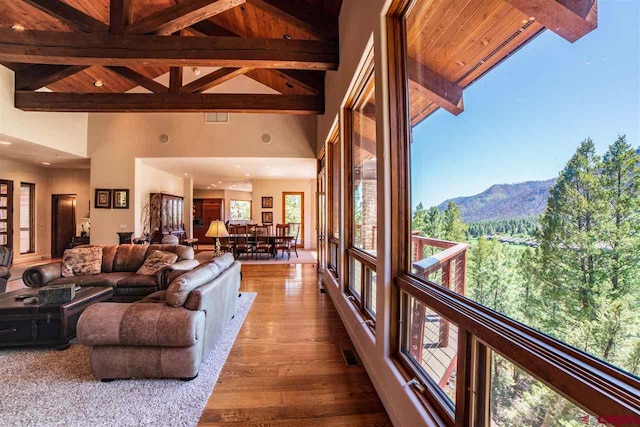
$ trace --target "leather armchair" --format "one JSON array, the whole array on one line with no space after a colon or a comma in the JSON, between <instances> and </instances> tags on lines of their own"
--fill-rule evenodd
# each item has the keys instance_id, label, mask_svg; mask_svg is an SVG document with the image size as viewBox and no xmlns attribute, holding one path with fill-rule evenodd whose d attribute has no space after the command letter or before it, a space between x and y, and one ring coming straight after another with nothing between
<instances>
[{"instance_id":1,"label":"leather armchair","mask_svg":"<svg viewBox=\"0 0 640 427\"><path fill-rule=\"evenodd\" d=\"M4 246L0 246L0 293L5 293L8 280L11 276L10 268L12 264L13 258L13 249Z\"/></svg>"}]
</instances>

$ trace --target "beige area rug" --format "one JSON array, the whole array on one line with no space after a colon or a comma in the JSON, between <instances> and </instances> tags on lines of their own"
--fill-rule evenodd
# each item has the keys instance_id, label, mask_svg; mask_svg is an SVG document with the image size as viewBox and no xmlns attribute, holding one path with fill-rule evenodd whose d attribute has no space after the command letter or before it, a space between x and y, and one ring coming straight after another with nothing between
<instances>
[{"instance_id":1,"label":"beige area rug","mask_svg":"<svg viewBox=\"0 0 640 427\"><path fill-rule=\"evenodd\" d=\"M243 293L239 299L235 317L223 332L211 354L201 367L199 377L189 382L174 380L118 380L103 384L92 377L89 362L90 349L75 342L66 352L47 349L0 349L0 423L2 427L19 426L195 426L215 385L237 335L257 294L253 293Z\"/></svg>"},{"instance_id":2,"label":"beige area rug","mask_svg":"<svg viewBox=\"0 0 640 427\"><path fill-rule=\"evenodd\" d=\"M277 259L269 258L262 254L258 255L257 259L253 259L253 255L246 256L242 255L237 259L243 264L248 265L261 264L259 265L268 264L317 264L317 252L314 250L298 249L298 258L292 251L290 259L287 259L287 255L285 253L284 258L278 253ZM210 249L206 249L203 244L203 248L197 251L196 257L200 262L212 258L214 252Z\"/></svg>"}]
</instances>

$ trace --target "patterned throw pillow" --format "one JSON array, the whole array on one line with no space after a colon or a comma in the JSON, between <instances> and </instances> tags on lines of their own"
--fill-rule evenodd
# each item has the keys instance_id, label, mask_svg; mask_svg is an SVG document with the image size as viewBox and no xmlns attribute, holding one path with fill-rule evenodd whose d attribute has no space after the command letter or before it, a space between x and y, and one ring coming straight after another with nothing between
<instances>
[{"instance_id":1,"label":"patterned throw pillow","mask_svg":"<svg viewBox=\"0 0 640 427\"><path fill-rule=\"evenodd\" d=\"M176 262L178 258L176 254L169 252L154 250L145 261L144 263L136 273L142 275L151 275L155 274L164 268Z\"/></svg>"},{"instance_id":2,"label":"patterned throw pillow","mask_svg":"<svg viewBox=\"0 0 640 427\"><path fill-rule=\"evenodd\" d=\"M99 274L101 271L103 247L83 247L65 250L62 263L62 276L65 277L82 276Z\"/></svg>"}]
</instances>

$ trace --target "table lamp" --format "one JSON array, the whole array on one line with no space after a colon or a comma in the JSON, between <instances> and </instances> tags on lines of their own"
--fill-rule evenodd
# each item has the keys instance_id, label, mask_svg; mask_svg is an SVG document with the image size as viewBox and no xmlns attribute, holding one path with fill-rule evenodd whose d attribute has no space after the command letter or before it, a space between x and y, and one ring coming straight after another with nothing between
<instances>
[{"instance_id":1,"label":"table lamp","mask_svg":"<svg viewBox=\"0 0 640 427\"><path fill-rule=\"evenodd\" d=\"M220 248L220 244L219 237L228 237L229 235L227 230L223 221L218 220L216 221L212 221L208 230L205 235L207 237L213 237L216 241L214 249L214 257L222 256L222 252Z\"/></svg>"}]
</instances>

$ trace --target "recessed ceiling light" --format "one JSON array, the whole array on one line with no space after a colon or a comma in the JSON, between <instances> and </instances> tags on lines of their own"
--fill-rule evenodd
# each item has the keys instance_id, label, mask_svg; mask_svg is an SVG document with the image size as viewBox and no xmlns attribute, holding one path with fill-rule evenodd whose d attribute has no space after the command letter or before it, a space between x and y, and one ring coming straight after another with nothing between
<instances>
[{"instance_id":1,"label":"recessed ceiling light","mask_svg":"<svg viewBox=\"0 0 640 427\"><path fill-rule=\"evenodd\" d=\"M194 74L194 75L199 76L201 74L201 70L199 68L195 67L192 70Z\"/></svg>"},{"instance_id":2,"label":"recessed ceiling light","mask_svg":"<svg viewBox=\"0 0 640 427\"><path fill-rule=\"evenodd\" d=\"M6 145L4 146L12 145L12 143L7 141L0 141L0 145Z\"/></svg>"},{"instance_id":3,"label":"recessed ceiling light","mask_svg":"<svg viewBox=\"0 0 640 427\"><path fill-rule=\"evenodd\" d=\"M244 176L249 177L250 177L250 173L249 175L248 173Z\"/></svg>"},{"instance_id":4,"label":"recessed ceiling light","mask_svg":"<svg viewBox=\"0 0 640 427\"><path fill-rule=\"evenodd\" d=\"M18 31L24 31L25 29L23 25L19 24L15 24L11 26L12 29Z\"/></svg>"},{"instance_id":5,"label":"recessed ceiling light","mask_svg":"<svg viewBox=\"0 0 640 427\"><path fill-rule=\"evenodd\" d=\"M291 40L292 39L291 35L287 33L288 34L284 34L283 37L283 38L287 40Z\"/></svg>"},{"instance_id":6,"label":"recessed ceiling light","mask_svg":"<svg viewBox=\"0 0 640 427\"><path fill-rule=\"evenodd\" d=\"M216 188L217 188L217 185L214 184L213 187Z\"/></svg>"},{"instance_id":7,"label":"recessed ceiling light","mask_svg":"<svg viewBox=\"0 0 640 427\"><path fill-rule=\"evenodd\" d=\"M104 86L104 82L101 80L97 80L94 82L94 86L99 87L100 87Z\"/></svg>"},{"instance_id":8,"label":"recessed ceiling light","mask_svg":"<svg viewBox=\"0 0 640 427\"><path fill-rule=\"evenodd\" d=\"M218 181L218 184L222 184L222 181Z\"/></svg>"},{"instance_id":9,"label":"recessed ceiling light","mask_svg":"<svg viewBox=\"0 0 640 427\"><path fill-rule=\"evenodd\" d=\"M236 168L240 168L240 165L236 165Z\"/></svg>"},{"instance_id":10,"label":"recessed ceiling light","mask_svg":"<svg viewBox=\"0 0 640 427\"><path fill-rule=\"evenodd\" d=\"M184 173L185 176L188 176L188 173Z\"/></svg>"},{"instance_id":11,"label":"recessed ceiling light","mask_svg":"<svg viewBox=\"0 0 640 427\"><path fill-rule=\"evenodd\" d=\"M208 186L207 189L211 189L212 188Z\"/></svg>"},{"instance_id":12,"label":"recessed ceiling light","mask_svg":"<svg viewBox=\"0 0 640 427\"><path fill-rule=\"evenodd\" d=\"M52 164L49 162L41 162L42 164L48 166Z\"/></svg>"}]
</instances>

